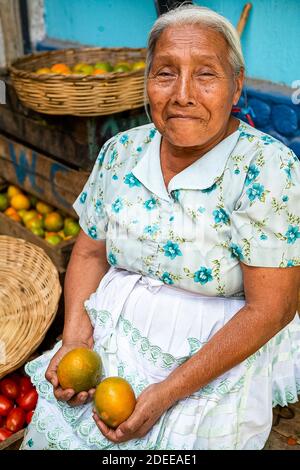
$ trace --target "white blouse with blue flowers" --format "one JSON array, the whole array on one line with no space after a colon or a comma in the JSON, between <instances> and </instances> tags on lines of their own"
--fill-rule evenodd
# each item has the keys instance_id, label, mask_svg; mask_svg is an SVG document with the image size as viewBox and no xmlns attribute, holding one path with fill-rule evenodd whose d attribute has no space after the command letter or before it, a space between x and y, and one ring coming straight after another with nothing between
<instances>
[{"instance_id":1,"label":"white blouse with blue flowers","mask_svg":"<svg viewBox=\"0 0 300 470\"><path fill-rule=\"evenodd\" d=\"M161 136L152 124L138 127L117 135L108 141L101 150L91 174L83 190L75 202L74 207L80 218L80 226L91 238L106 240L107 258L111 265L162 280L166 284L208 296L243 297L243 285L240 261L248 265L266 267L286 267L300 265L300 162L290 149L278 141L244 123L240 123L239 129L221 142L198 160L174 177L166 189L160 165L160 150Z\"/></svg>"}]
</instances>

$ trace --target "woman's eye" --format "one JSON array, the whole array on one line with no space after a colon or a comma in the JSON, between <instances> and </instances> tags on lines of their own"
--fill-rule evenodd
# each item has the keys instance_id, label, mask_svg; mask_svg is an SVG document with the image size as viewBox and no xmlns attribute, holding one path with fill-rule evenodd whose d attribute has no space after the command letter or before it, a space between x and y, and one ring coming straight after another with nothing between
<instances>
[{"instance_id":1,"label":"woman's eye","mask_svg":"<svg viewBox=\"0 0 300 470\"><path fill-rule=\"evenodd\" d=\"M169 77L173 76L173 74L169 72L160 72L159 71L158 76L163 77Z\"/></svg>"},{"instance_id":2,"label":"woman's eye","mask_svg":"<svg viewBox=\"0 0 300 470\"><path fill-rule=\"evenodd\" d=\"M204 72L200 72L196 75L199 77L204 78L211 78L215 76L216 75L212 72L206 71L207 72L202 71Z\"/></svg>"}]
</instances>

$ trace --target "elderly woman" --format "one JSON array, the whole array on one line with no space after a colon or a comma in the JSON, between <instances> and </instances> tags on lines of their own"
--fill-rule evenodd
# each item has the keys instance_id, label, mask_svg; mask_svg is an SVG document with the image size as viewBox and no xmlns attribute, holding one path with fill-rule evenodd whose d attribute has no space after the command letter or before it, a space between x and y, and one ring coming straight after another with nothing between
<instances>
[{"instance_id":1,"label":"elderly woman","mask_svg":"<svg viewBox=\"0 0 300 470\"><path fill-rule=\"evenodd\" d=\"M239 38L233 26L223 17L206 8L187 6L168 12L157 20L150 34L146 72L146 86L153 123L121 133L109 140L101 150L89 179L74 206L80 217L81 231L72 254L65 280L65 323L62 343L28 365L27 370L39 392L38 406L23 444L23 449L262 449L267 439L272 425L272 406L295 402L300 388L300 324L296 313L299 278L300 231L299 227L300 165L293 152L278 141L231 116L231 109L238 101L243 86L244 64ZM94 390L75 395L73 390L60 389L56 373L58 362L69 351L78 346L95 349L102 356L105 376L122 376L132 384L138 398L134 413L115 430L109 428L94 414L91 400Z\"/></svg>"}]
</instances>

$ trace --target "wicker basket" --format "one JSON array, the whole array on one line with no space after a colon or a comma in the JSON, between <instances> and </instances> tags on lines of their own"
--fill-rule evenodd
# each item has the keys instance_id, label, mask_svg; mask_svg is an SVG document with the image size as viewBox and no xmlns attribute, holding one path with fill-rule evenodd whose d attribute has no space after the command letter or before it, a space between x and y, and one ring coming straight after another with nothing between
<instances>
[{"instance_id":1,"label":"wicker basket","mask_svg":"<svg viewBox=\"0 0 300 470\"><path fill-rule=\"evenodd\" d=\"M145 60L146 49L114 48L75 48L39 53L27 56L17 60L10 68L11 75L13 84L19 98L26 106L42 113L60 115L65 114L81 116L87 116L106 115L140 107L144 101L144 70L139 70L119 73L115 72L99 75L73 74L69 75L49 74L38 75L34 72L39 68L50 67L57 63L64 63L70 66L80 63L94 64L100 61L108 61L113 64L122 61L132 62L141 60Z\"/></svg>"},{"instance_id":2,"label":"wicker basket","mask_svg":"<svg viewBox=\"0 0 300 470\"><path fill-rule=\"evenodd\" d=\"M44 337L55 316L61 291L57 270L42 249L22 239L4 236L0 236L0 378L21 366L40 344Z\"/></svg>"}]
</instances>

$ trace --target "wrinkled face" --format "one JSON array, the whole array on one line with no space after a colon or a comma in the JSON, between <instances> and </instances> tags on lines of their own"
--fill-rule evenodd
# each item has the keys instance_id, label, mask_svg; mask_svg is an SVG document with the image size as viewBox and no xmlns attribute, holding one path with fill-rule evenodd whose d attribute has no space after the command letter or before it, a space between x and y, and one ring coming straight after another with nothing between
<instances>
[{"instance_id":1,"label":"wrinkled face","mask_svg":"<svg viewBox=\"0 0 300 470\"><path fill-rule=\"evenodd\" d=\"M233 104L237 103L242 87L243 73L236 77L229 62L228 47L226 42L221 34L210 29L200 27L196 25L186 25L174 28L170 27L165 29L156 44L153 61L147 84L147 90L153 122L163 136L174 146L185 147L202 146L224 130L227 126Z\"/></svg>"}]
</instances>

